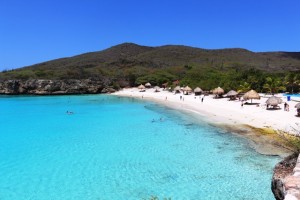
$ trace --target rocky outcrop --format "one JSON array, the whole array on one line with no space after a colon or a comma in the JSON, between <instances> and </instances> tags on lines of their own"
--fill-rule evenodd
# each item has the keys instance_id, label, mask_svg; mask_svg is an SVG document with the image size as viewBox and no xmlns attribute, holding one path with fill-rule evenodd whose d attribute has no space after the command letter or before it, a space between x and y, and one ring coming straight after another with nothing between
<instances>
[{"instance_id":1,"label":"rocky outcrop","mask_svg":"<svg viewBox=\"0 0 300 200\"><path fill-rule=\"evenodd\" d=\"M274 171L274 173L272 179L272 186L271 184L272 191L276 199L277 200L300 200L300 157L298 154L294 154L290 156L289 156L275 166Z\"/></svg>"},{"instance_id":2,"label":"rocky outcrop","mask_svg":"<svg viewBox=\"0 0 300 200\"><path fill-rule=\"evenodd\" d=\"M90 94L105 93L109 93L114 92L114 89L108 86L111 84L110 81L104 79L100 80L87 79L79 80L72 79L64 80L48 80L33 79L25 81L19 80L8 80L0 82L0 94L5 94L14 95L21 94L44 95L52 95L75 94Z\"/></svg>"}]
</instances>

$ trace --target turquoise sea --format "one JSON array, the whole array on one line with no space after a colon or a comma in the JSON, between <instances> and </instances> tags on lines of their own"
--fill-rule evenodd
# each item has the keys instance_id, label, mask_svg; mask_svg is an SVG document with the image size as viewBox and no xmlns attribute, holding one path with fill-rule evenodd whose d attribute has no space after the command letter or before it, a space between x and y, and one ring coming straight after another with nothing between
<instances>
[{"instance_id":1,"label":"turquoise sea","mask_svg":"<svg viewBox=\"0 0 300 200\"><path fill-rule=\"evenodd\" d=\"M281 158L260 155L250 148L246 140L212 126L203 121L178 111L148 102L127 98L103 95L86 95L81 96L0 96L0 200L146 200L153 196L175 200L220 200L263 200L274 199L270 187L272 172L274 166ZM74 114L66 113L68 110Z\"/></svg>"}]
</instances>

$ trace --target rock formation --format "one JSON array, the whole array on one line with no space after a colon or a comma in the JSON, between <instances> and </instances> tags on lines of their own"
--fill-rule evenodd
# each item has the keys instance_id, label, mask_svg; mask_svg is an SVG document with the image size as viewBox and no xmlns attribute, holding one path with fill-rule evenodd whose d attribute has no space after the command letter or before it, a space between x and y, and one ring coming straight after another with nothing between
<instances>
[{"instance_id":1,"label":"rock formation","mask_svg":"<svg viewBox=\"0 0 300 200\"><path fill-rule=\"evenodd\" d=\"M73 79L63 80L42 80L33 79L29 80L8 80L0 82L0 94L15 95L21 94L44 95L51 95L74 94L91 94L104 93L111 92L109 93L116 91L108 85L112 85L109 80L95 80L89 79L77 80Z\"/></svg>"},{"instance_id":2,"label":"rock formation","mask_svg":"<svg viewBox=\"0 0 300 200\"><path fill-rule=\"evenodd\" d=\"M272 191L276 199L277 200L300 200L300 157L298 157L298 154L294 154L290 156L289 156L275 166L274 173L272 179L272 183L271 185Z\"/></svg>"}]
</instances>

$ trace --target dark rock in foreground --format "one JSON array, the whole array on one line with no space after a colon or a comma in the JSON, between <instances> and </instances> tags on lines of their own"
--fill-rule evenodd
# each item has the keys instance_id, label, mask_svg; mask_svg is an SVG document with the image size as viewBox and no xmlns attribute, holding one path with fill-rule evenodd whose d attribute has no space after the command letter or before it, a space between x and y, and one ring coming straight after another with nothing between
<instances>
[{"instance_id":1,"label":"dark rock in foreground","mask_svg":"<svg viewBox=\"0 0 300 200\"><path fill-rule=\"evenodd\" d=\"M271 188L276 200L293 200L300 199L300 157L296 154L292 154L276 165L274 169L274 175L273 173Z\"/></svg>"}]
</instances>

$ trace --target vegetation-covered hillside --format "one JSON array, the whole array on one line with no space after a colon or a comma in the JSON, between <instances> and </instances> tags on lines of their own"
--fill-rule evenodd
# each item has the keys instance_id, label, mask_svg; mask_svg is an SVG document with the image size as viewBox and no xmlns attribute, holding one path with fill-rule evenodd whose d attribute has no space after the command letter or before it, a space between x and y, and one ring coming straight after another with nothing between
<instances>
[{"instance_id":1,"label":"vegetation-covered hillside","mask_svg":"<svg viewBox=\"0 0 300 200\"><path fill-rule=\"evenodd\" d=\"M242 49L229 49L211 50L182 46L171 45L158 47L151 47L141 46L130 43L124 43L102 51L88 53L68 58L63 58L42 63L10 71L3 71L0 75L0 80L15 79L84 79L88 78L93 79L101 79L105 77L109 79L114 87L134 86L142 83L149 82L155 85L160 85L167 82L170 84L175 80L180 80L182 85L199 86L204 89L208 90L217 86L221 86L227 89L237 89L249 85L251 88L259 90L266 90L266 84L273 85L267 77L271 78L271 81L284 86L289 90L298 90L298 82L300 83L298 72L300 69L300 52L273 52L257 53Z\"/></svg>"}]
</instances>

